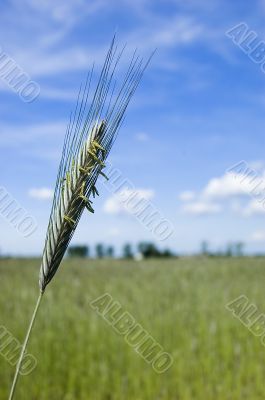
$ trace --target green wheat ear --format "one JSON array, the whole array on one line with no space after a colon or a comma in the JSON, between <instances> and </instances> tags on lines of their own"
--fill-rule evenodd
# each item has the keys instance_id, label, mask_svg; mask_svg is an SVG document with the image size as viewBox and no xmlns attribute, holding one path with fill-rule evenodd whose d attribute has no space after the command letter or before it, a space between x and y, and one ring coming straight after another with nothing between
<instances>
[{"instance_id":1,"label":"green wheat ear","mask_svg":"<svg viewBox=\"0 0 265 400\"><path fill-rule=\"evenodd\" d=\"M92 213L95 212L91 206L90 196L98 193L95 185L99 175L103 167L103 162L105 159L106 151L100 143L104 143L105 133L107 127L105 121L101 121L100 123L96 123L89 132L88 136L79 150L75 162L71 161L70 167L65 174L65 178L58 177L58 181L64 182L63 187L59 184L56 200L53 207L47 233L42 262L40 270L40 289L42 293L56 272L59 266L78 223L79 219L85 208ZM66 170L63 167L62 171Z\"/></svg>"},{"instance_id":2,"label":"green wheat ear","mask_svg":"<svg viewBox=\"0 0 265 400\"><path fill-rule=\"evenodd\" d=\"M117 53L117 48L114 37L108 52L89 106L88 101L92 80L93 70L89 73L83 89L80 88L76 107L67 129L54 194L53 202L45 242L39 278L40 294L28 330L17 366L10 393L9 400L13 399L20 369L26 348L45 289L56 273L58 269L80 219L84 209L94 214L91 198L99 195L96 185L99 175L106 176L102 170L105 166L105 162L123 121L126 109L132 97L151 58L145 63L134 53L120 86L117 88L115 78L117 67L123 52Z\"/></svg>"}]
</instances>

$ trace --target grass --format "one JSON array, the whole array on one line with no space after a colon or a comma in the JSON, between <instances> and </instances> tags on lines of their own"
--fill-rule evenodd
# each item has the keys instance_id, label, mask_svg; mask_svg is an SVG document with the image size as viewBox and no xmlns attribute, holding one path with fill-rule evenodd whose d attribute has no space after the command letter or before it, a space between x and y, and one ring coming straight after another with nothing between
<instances>
[{"instance_id":1,"label":"grass","mask_svg":"<svg viewBox=\"0 0 265 400\"><path fill-rule=\"evenodd\" d=\"M61 271L52 282L45 295L28 349L38 359L38 367L28 376L22 377L15 397L21 400L159 400L213 400L265 399L265 349L256 338L225 308L225 304L243 293L257 305L261 313L265 311L264 291L265 273L264 258L224 259L185 259L162 261L151 260L137 263L128 261L85 261L79 260L65 261ZM11 260L0 260L1 289L0 293L1 323L22 342L38 293L37 280L40 260ZM108 324L90 308L88 302L108 291L166 350L174 356L174 364L166 373L159 375L117 335ZM0 355L0 400L7 398L14 370Z\"/></svg>"}]
</instances>

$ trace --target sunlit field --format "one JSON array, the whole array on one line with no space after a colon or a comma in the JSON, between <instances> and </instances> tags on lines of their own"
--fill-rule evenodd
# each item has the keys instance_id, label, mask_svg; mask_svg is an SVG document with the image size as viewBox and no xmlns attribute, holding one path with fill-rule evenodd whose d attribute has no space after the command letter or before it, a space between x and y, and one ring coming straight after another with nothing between
<instances>
[{"instance_id":1,"label":"sunlit field","mask_svg":"<svg viewBox=\"0 0 265 400\"><path fill-rule=\"evenodd\" d=\"M228 302L243 294L256 304L261 312L265 312L264 290L265 267L263 258L181 258L170 260L153 260L140 262L122 261L67 260L63 263L59 273L47 289L28 349L38 360L37 368L30 375L21 377L16 398L23 400L148 400L194 400L219 400L265 399L265 349L258 338L253 335L224 307ZM39 260L10 260L0 260L1 289L0 293L1 319L0 324L5 326L15 337L22 341L38 294L38 280ZM90 301L105 293L110 293L159 343L175 359L172 367L160 376L89 305ZM15 369L0 355L0 399L6 400Z\"/></svg>"}]
</instances>

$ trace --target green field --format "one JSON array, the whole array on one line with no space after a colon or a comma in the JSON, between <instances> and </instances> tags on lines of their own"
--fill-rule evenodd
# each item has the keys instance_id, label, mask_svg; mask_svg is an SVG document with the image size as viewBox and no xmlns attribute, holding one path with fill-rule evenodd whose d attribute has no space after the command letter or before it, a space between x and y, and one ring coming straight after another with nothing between
<instances>
[{"instance_id":1,"label":"green field","mask_svg":"<svg viewBox=\"0 0 265 400\"><path fill-rule=\"evenodd\" d=\"M140 262L79 260L65 261L59 273L48 287L28 349L38 360L37 368L29 375L20 378L16 399L23 400L174 400L219 400L265 399L265 346L225 308L226 303L243 294L258 306L261 313L265 311L264 289L265 277L264 258L218 259L181 258L174 260L153 260ZM38 292L38 260L0 260L1 287L0 294L1 323L22 342ZM174 358L174 363L168 371L159 375L96 312L90 307L89 302L106 292L110 293ZM0 400L7 399L14 368L0 355Z\"/></svg>"}]
</instances>

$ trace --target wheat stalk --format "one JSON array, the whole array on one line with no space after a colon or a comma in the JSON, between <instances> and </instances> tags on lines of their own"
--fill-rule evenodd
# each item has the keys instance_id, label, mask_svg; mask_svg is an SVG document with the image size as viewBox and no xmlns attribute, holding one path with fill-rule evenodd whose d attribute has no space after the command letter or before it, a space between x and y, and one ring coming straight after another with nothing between
<instances>
[{"instance_id":1,"label":"wheat stalk","mask_svg":"<svg viewBox=\"0 0 265 400\"><path fill-rule=\"evenodd\" d=\"M40 293L28 330L17 366L9 397L12 400L14 396L20 369L29 339L40 304L47 285L52 280L58 269L84 210L94 213L92 201L98 194L96 183L100 175L106 177L103 171L106 159L115 140L120 127L124 119L125 112L132 97L151 58L145 63L134 53L121 85L117 90L114 79L117 67L124 49L118 54L114 36L104 63L90 106L87 108L93 72L93 68L87 78L84 87L80 89L74 114L68 126L56 183L52 207L46 237L39 279Z\"/></svg>"}]
</instances>

